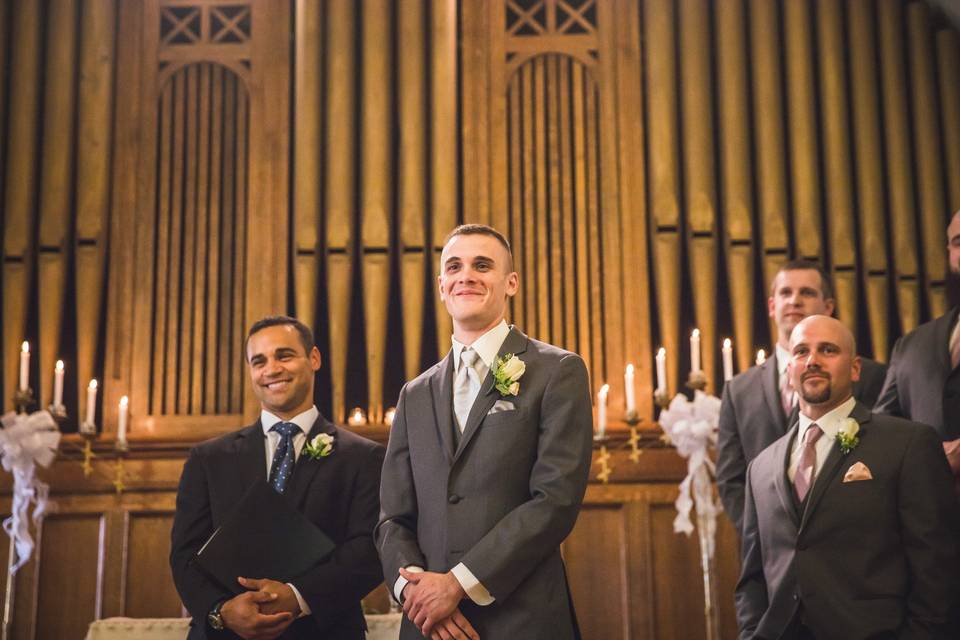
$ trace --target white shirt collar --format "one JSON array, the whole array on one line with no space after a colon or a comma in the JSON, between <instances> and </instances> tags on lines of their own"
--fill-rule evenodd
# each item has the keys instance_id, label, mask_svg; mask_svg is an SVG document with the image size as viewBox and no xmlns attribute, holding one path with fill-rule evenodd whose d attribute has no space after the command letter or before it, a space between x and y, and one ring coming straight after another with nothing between
<instances>
[{"instance_id":1,"label":"white shirt collar","mask_svg":"<svg viewBox=\"0 0 960 640\"><path fill-rule=\"evenodd\" d=\"M511 329L503 319L498 324L479 337L471 345L466 345L452 338L452 347L455 373L459 367L461 351L468 347L473 348L477 353L488 369L492 368L501 347Z\"/></svg>"},{"instance_id":2,"label":"white shirt collar","mask_svg":"<svg viewBox=\"0 0 960 640\"><path fill-rule=\"evenodd\" d=\"M791 355L789 351L778 343L775 346L776 359L778 371L778 375L781 379L785 375L787 366Z\"/></svg>"},{"instance_id":3,"label":"white shirt collar","mask_svg":"<svg viewBox=\"0 0 960 640\"><path fill-rule=\"evenodd\" d=\"M301 430L304 435L308 435L319 415L318 408L314 405L307 410L295 416L292 419L284 421L296 424ZM283 420L279 417L262 408L260 417L263 431L265 435L269 434L272 427Z\"/></svg>"},{"instance_id":4,"label":"white shirt collar","mask_svg":"<svg viewBox=\"0 0 960 640\"><path fill-rule=\"evenodd\" d=\"M856 404L856 399L852 396L844 402L825 414L819 419L815 421L811 419L801 412L799 412L799 428L797 436L797 442L802 442L805 433L808 427L813 423L817 424L826 436L832 439L835 438L839 430L840 421L848 417L853 410Z\"/></svg>"}]
</instances>

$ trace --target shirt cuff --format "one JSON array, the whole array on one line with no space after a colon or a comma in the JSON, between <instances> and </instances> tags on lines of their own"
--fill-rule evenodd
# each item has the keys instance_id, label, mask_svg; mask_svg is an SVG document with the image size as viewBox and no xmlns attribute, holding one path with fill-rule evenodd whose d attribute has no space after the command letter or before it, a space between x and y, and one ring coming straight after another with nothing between
<instances>
[{"instance_id":1,"label":"shirt cuff","mask_svg":"<svg viewBox=\"0 0 960 640\"><path fill-rule=\"evenodd\" d=\"M286 583L292 590L298 602L301 612L298 617L303 617L311 615L311 610L305 601L297 588L291 583Z\"/></svg>"},{"instance_id":2,"label":"shirt cuff","mask_svg":"<svg viewBox=\"0 0 960 640\"><path fill-rule=\"evenodd\" d=\"M452 568L451 571L469 598L476 604L482 606L486 606L492 604L495 600L488 591L479 581L471 571L461 562Z\"/></svg>"},{"instance_id":3,"label":"shirt cuff","mask_svg":"<svg viewBox=\"0 0 960 640\"><path fill-rule=\"evenodd\" d=\"M402 595L404 587L408 584L408 580L401 575L400 575L394 585L394 595L397 602L402 604L403 600ZM414 565L405 567L405 570L411 573L420 573L424 572L424 568Z\"/></svg>"}]
</instances>

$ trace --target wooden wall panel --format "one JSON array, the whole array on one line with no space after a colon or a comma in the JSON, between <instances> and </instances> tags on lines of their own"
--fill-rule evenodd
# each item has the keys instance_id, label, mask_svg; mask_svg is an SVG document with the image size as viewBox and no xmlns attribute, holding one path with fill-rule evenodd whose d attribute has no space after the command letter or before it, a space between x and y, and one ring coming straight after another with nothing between
<instances>
[{"instance_id":1,"label":"wooden wall panel","mask_svg":"<svg viewBox=\"0 0 960 640\"><path fill-rule=\"evenodd\" d=\"M627 510L624 505L597 505L582 510L577 522L576 531L563 545L563 558L568 567L567 573L581 631L587 637L614 639L631 637L629 614L631 599L624 553L630 542L627 538ZM596 572L592 567L607 566L610 558L618 558L617 571ZM591 606L585 607L582 603L590 602Z\"/></svg>"},{"instance_id":2,"label":"wooden wall panel","mask_svg":"<svg viewBox=\"0 0 960 640\"><path fill-rule=\"evenodd\" d=\"M124 615L131 617L181 617L182 606L176 592L169 566L170 532L173 521L173 514L169 512L148 512L131 512L127 517L127 535L125 555L124 587ZM145 576L149 576L150 589L144 587Z\"/></svg>"},{"instance_id":3,"label":"wooden wall panel","mask_svg":"<svg viewBox=\"0 0 960 640\"><path fill-rule=\"evenodd\" d=\"M89 619L97 617L100 603L98 571L103 537L103 518L97 514L50 515L44 520L38 561L39 569L38 588L36 598L36 638L79 638L84 636Z\"/></svg>"}]
</instances>

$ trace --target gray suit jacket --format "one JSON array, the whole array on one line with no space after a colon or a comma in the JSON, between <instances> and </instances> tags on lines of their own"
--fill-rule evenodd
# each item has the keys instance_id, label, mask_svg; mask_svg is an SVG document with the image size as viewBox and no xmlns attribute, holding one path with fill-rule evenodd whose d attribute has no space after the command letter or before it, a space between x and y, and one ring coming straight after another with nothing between
<instances>
[{"instance_id":1,"label":"gray suit jacket","mask_svg":"<svg viewBox=\"0 0 960 640\"><path fill-rule=\"evenodd\" d=\"M949 341L950 333L957 319L958 309L954 308L945 315L924 324L899 339L894 346L886 382L877 404L877 411L903 417L933 426L945 441L960 438L960 369L955 370L950 366Z\"/></svg>"},{"instance_id":2,"label":"gray suit jacket","mask_svg":"<svg viewBox=\"0 0 960 640\"><path fill-rule=\"evenodd\" d=\"M744 490L747 465L764 449L787 432L789 421L782 408L776 358L771 358L761 365L755 366L736 376L726 384L723 391L719 421L717 471L717 484L724 508L739 532L742 528ZM886 373L885 365L862 357L861 378L854 386L853 396L868 407L872 407L881 389Z\"/></svg>"},{"instance_id":3,"label":"gray suit jacket","mask_svg":"<svg viewBox=\"0 0 960 640\"><path fill-rule=\"evenodd\" d=\"M465 598L460 607L482 638L571 639L577 633L559 548L574 526L586 487L592 450L592 413L587 371L580 356L529 338L513 327L500 350L501 356L512 352L527 364L518 395L503 397L494 389L492 372L485 378L461 436L456 437L452 406L453 363L451 354L402 389L382 473L380 518L375 534L388 586L397 582L399 568L414 565L444 573L462 561L495 598L495 603L481 608ZM422 638L418 630L405 618L400 638ZM489 413L497 399L512 402L516 409Z\"/></svg>"},{"instance_id":4,"label":"gray suit jacket","mask_svg":"<svg viewBox=\"0 0 960 640\"><path fill-rule=\"evenodd\" d=\"M960 542L960 507L952 490L952 478L939 440L933 430L924 425L872 413L860 403L850 415L860 423L859 444L845 456L834 443L803 506L798 504L787 470L797 425L754 459L749 468L744 519L742 572L735 595L741 639L780 638L799 610L802 621L821 640L856 640L874 638L931 639L953 637L946 624L958 598L958 546ZM843 483L847 470L858 461L867 466L873 479Z\"/></svg>"}]
</instances>

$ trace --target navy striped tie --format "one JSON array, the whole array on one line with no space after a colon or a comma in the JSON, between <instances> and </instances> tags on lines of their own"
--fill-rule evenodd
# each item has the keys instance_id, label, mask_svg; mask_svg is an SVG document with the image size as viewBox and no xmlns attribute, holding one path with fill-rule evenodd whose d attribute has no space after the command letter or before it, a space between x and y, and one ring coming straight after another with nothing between
<instances>
[{"instance_id":1,"label":"navy striped tie","mask_svg":"<svg viewBox=\"0 0 960 640\"><path fill-rule=\"evenodd\" d=\"M280 442L275 452L271 467L269 482L278 493L283 493L287 482L293 470L295 462L295 452L293 440L293 436L300 431L300 427L293 423L279 422L270 429L281 434Z\"/></svg>"}]
</instances>

